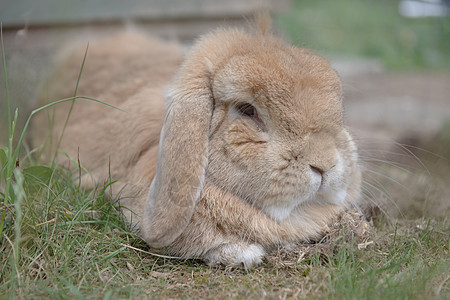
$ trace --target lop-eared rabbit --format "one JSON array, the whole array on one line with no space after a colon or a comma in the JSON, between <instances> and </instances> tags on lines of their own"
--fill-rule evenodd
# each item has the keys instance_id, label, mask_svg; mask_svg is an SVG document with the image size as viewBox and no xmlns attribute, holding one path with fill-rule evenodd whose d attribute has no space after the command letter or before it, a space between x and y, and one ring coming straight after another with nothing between
<instances>
[{"instance_id":1,"label":"lop-eared rabbit","mask_svg":"<svg viewBox=\"0 0 450 300\"><path fill-rule=\"evenodd\" d=\"M95 98L121 109L117 109L91 101L77 99L65 126L72 102L56 104L50 114L42 113L33 121L35 145L47 144L46 159L50 159L59 145L57 162L62 165L75 167L78 160L83 167L82 187L91 189L112 179L113 194L120 197L126 219L139 229L140 235L153 249L185 258L196 257L210 264L251 267L259 264L266 252L277 247L318 238L331 219L345 208L355 204L360 194L360 172L356 145L343 123L342 89L339 78L327 60L305 49L290 45L276 37L268 30L266 21L260 21L255 30L220 29L200 37L186 56L180 45L151 38L139 33L128 32L90 43L76 95ZM40 103L72 97L86 46L81 44L61 61L40 95ZM62 141L57 142L65 127Z\"/></svg>"}]
</instances>

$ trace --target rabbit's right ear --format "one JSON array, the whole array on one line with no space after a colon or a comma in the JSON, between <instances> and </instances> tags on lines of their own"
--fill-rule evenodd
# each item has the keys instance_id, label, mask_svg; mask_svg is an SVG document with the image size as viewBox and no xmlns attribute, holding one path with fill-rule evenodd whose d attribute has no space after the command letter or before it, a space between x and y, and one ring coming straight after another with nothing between
<instances>
[{"instance_id":1,"label":"rabbit's right ear","mask_svg":"<svg viewBox=\"0 0 450 300\"><path fill-rule=\"evenodd\" d=\"M210 88L209 77L206 73L208 68L204 66L204 72L200 72L194 76L179 76L169 94L169 102L163 128L161 132L156 173L151 185L141 227L144 238L151 247L159 248L167 246L177 238L184 230L192 217L195 205L199 198L204 183L207 164L207 158L210 123L214 104Z\"/></svg>"},{"instance_id":2,"label":"rabbit's right ear","mask_svg":"<svg viewBox=\"0 0 450 300\"><path fill-rule=\"evenodd\" d=\"M151 185L141 225L141 231L145 240L151 247L158 248L167 246L175 240L186 228L192 217L196 203L199 199L203 187L208 160L209 140L211 121L215 104L211 86L211 82L216 69L229 57L235 54L241 39L247 38L246 34L238 30L220 30L203 36L191 50L188 56L178 71L169 93L167 110L163 128L161 132L156 173Z\"/></svg>"}]
</instances>

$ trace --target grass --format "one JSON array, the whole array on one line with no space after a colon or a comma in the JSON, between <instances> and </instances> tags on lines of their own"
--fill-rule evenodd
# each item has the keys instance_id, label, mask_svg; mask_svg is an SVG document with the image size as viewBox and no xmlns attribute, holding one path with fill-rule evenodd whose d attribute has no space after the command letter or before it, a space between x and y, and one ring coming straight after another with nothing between
<instances>
[{"instance_id":1,"label":"grass","mask_svg":"<svg viewBox=\"0 0 450 300\"><path fill-rule=\"evenodd\" d=\"M154 256L146 252L147 247L139 238L132 234L122 218L116 201L107 200L102 190L96 193L79 190L69 171L54 168L48 184L34 182L31 186L24 181L22 187L24 196L21 202L8 210L4 233L0 245L0 295L6 297L54 299L67 298L80 299L152 297L159 298L238 298L243 299L292 297L326 299L446 299L450 296L449 269L450 223L448 219L419 218L398 220L391 226L381 215L375 219L374 230L368 237L365 248L358 249L358 242L338 234L332 244L325 247L320 244L309 246L309 251L299 248L292 251L282 250L267 258L261 267L248 272L236 269L210 268L195 260L182 261ZM17 180L15 191L21 183Z\"/></svg>"},{"instance_id":2,"label":"grass","mask_svg":"<svg viewBox=\"0 0 450 300\"><path fill-rule=\"evenodd\" d=\"M419 149L417 153L411 153L417 148L409 147L406 153L409 161L396 163L388 160L368 167L376 172L376 177L367 177L365 197L378 203L385 214L374 214L367 234L358 237L352 227L343 225L323 242L312 245L301 245L291 250L281 249L266 258L262 266L249 271L217 267L208 267L196 260L183 261L152 255L143 241L130 230L122 217L118 203L119 199L106 194L107 186L99 186L96 191L80 190L75 174L55 166L43 166L33 160L28 153L20 154L22 139L26 129L18 136L15 126L17 113L9 116L9 143L0 150L1 169L0 176L0 211L3 221L0 234L0 299L14 298L25 299L79 299L186 298L285 299L291 298L310 299L450 299L450 231L448 182L450 166L450 126L444 127L438 137L427 145L432 154ZM415 155L420 156L420 164L415 159Z\"/></svg>"},{"instance_id":3,"label":"grass","mask_svg":"<svg viewBox=\"0 0 450 300\"><path fill-rule=\"evenodd\" d=\"M410 19L400 16L397 10L399 1L384 0L380 1L356 0L294 0L294 9L277 17L277 24L288 37L302 46L314 49L325 54L339 54L380 59L386 68L398 70L425 69L450 70L450 17Z\"/></svg>"}]
</instances>

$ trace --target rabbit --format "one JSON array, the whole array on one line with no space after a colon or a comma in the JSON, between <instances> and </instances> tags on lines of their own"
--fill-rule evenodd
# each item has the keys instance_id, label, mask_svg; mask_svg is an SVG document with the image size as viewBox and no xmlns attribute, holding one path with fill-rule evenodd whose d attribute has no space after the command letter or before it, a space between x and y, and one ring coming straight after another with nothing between
<instances>
[{"instance_id":1,"label":"rabbit","mask_svg":"<svg viewBox=\"0 0 450 300\"><path fill-rule=\"evenodd\" d=\"M66 125L64 125L72 102L55 105L51 115L52 131L48 133L48 114L38 115L33 124L35 144L42 145L51 135L53 142L45 156L48 160L56 149L61 149L56 162L67 167L78 167L78 162L86 172L81 179L82 187L89 189L109 180L118 180L112 186L114 196L119 196L127 220L138 229L141 236L153 250L185 258L200 258L209 265L243 266L247 269L259 265L266 254L278 247L318 239L332 218L345 209L358 203L360 191L361 176L356 145L343 123L342 89L339 77L328 61L309 50L290 45L273 33L264 17L253 30L221 28L200 37L185 56L181 45L148 37L139 33L126 33L90 44L76 95L92 97L106 102L122 110L90 101L76 100ZM85 48L80 48L60 62L46 89L40 93L40 99L54 100L73 96ZM64 132L62 140L57 144L58 137Z\"/></svg>"}]
</instances>

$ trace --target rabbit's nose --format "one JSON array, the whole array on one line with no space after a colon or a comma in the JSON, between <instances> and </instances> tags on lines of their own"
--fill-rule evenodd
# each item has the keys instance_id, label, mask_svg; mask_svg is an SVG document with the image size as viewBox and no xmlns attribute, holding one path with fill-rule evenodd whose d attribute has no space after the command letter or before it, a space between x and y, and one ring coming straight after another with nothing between
<instances>
[{"instance_id":1,"label":"rabbit's nose","mask_svg":"<svg viewBox=\"0 0 450 300\"><path fill-rule=\"evenodd\" d=\"M326 176L325 176L327 172L331 170L335 165L329 166L331 167L320 166L312 164L309 165L309 166L313 173L315 173L321 177L321 185L324 184L325 179L326 181Z\"/></svg>"},{"instance_id":2,"label":"rabbit's nose","mask_svg":"<svg viewBox=\"0 0 450 300\"><path fill-rule=\"evenodd\" d=\"M334 168L336 164L334 164L327 166L324 164L325 165L311 164L309 165L312 170L312 171L316 172L322 176L327 172Z\"/></svg>"},{"instance_id":3,"label":"rabbit's nose","mask_svg":"<svg viewBox=\"0 0 450 300\"><path fill-rule=\"evenodd\" d=\"M313 172L315 172L323 177L327 172L335 166L338 160L339 155L336 148L333 136L328 133L319 132L310 135L307 142L307 145L304 149L305 155L305 160L308 164Z\"/></svg>"},{"instance_id":4,"label":"rabbit's nose","mask_svg":"<svg viewBox=\"0 0 450 300\"><path fill-rule=\"evenodd\" d=\"M321 175L323 178L323 176L325 172L323 169L314 165L310 165L310 167L312 171L317 173Z\"/></svg>"}]
</instances>

